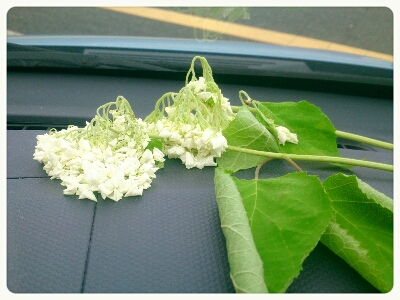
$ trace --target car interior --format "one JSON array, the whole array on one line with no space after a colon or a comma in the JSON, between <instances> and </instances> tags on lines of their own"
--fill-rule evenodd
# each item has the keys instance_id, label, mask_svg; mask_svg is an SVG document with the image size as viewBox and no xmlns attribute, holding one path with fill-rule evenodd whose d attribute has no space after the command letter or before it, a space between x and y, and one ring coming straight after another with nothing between
<instances>
[{"instance_id":1,"label":"car interior","mask_svg":"<svg viewBox=\"0 0 400 300\"><path fill-rule=\"evenodd\" d=\"M155 103L165 92L178 91L183 87L192 58L197 55L205 57L212 68L215 81L232 105L241 105L238 94L241 89L259 101L277 102L305 100L319 107L330 119L337 129L392 143L394 132L393 66L391 62L348 54L311 49L300 49L246 42L231 42L215 41L212 45L184 40L131 37L46 37L14 36L7 40L7 289L14 293L235 293L230 276L228 258L214 191L214 168L194 169L189 173L179 159L166 159L164 168L158 171L150 189L144 191L142 196L125 198L117 203L108 199L95 202L65 195L58 179L50 180L40 163L32 159L38 136L54 128L60 130L72 124L82 126L95 115L97 107L122 96L128 100L137 118L145 118L154 108ZM380 293L368 281L321 242L304 261L300 274L287 289L286 293ZM358 167L350 168L314 162L298 162L302 169L323 179L336 171L356 175L375 189L393 198L393 172ZM339 152L346 157L393 164L393 151L338 137L337 144ZM260 177L274 177L292 171L292 167L282 160L273 160L261 170ZM251 179L254 175L254 169L240 171L240 177Z\"/></svg>"}]
</instances>

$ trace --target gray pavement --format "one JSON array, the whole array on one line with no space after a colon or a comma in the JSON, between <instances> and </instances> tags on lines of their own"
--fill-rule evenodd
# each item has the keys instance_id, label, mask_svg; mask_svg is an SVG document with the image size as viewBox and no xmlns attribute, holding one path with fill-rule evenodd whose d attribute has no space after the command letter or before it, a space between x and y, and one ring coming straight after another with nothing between
<instances>
[{"instance_id":1,"label":"gray pavement","mask_svg":"<svg viewBox=\"0 0 400 300\"><path fill-rule=\"evenodd\" d=\"M174 8L165 8L168 9L200 16L206 16L225 21L233 21L245 25L313 38L391 55L393 55L393 12L388 8L382 7L251 7L245 10L241 9L228 11L215 8ZM7 12L7 30L17 33L26 34L66 34L140 36L186 38L198 37L204 33L187 27L174 25L167 22L154 21L150 19L115 12L93 7L14 7ZM236 37L218 34L217 39L228 40L241 40ZM210 38L215 38L212 33L208 33Z\"/></svg>"}]
</instances>

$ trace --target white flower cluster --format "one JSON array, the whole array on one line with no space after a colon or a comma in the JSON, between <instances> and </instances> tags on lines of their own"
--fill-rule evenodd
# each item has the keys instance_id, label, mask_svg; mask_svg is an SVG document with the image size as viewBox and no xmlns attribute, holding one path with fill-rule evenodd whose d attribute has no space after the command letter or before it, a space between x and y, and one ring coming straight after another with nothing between
<instances>
[{"instance_id":1,"label":"white flower cluster","mask_svg":"<svg viewBox=\"0 0 400 300\"><path fill-rule=\"evenodd\" d=\"M277 126L274 128L276 128L278 136L279 143L283 145L285 145L285 142L289 142L297 144L298 142L297 135L293 133L290 132L286 127L282 126Z\"/></svg>"},{"instance_id":2,"label":"white flower cluster","mask_svg":"<svg viewBox=\"0 0 400 300\"><path fill-rule=\"evenodd\" d=\"M204 101L206 103L214 104L217 103L217 99L215 93L213 93L209 91L207 91L207 86L204 77L199 77L199 79L190 81L186 86L192 88L194 94ZM222 114L224 114L227 118L232 119L234 116L230 103L228 98L224 97L221 93L221 104Z\"/></svg>"},{"instance_id":3,"label":"white flower cluster","mask_svg":"<svg viewBox=\"0 0 400 300\"><path fill-rule=\"evenodd\" d=\"M163 151L170 158L178 158L185 164L188 169L195 167L201 169L206 166L216 166L214 159L221 156L228 146L226 138L222 134L221 129L228 124L235 116L233 112L228 98L224 97L214 82L207 83L204 77L190 81L175 97L173 105L165 106L162 114L158 111L153 112L154 116L148 122L148 131L154 133L162 138L164 147ZM164 101L163 97L158 101ZM167 115L163 115L165 110Z\"/></svg>"},{"instance_id":4,"label":"white flower cluster","mask_svg":"<svg viewBox=\"0 0 400 300\"><path fill-rule=\"evenodd\" d=\"M117 135L108 143L99 143L96 147L83 135L77 135L89 129L89 122L84 129L73 126L58 132L37 136L37 143L34 154L34 159L44 164L44 169L52 179L61 179L61 184L66 187L63 193L67 195L79 195L79 199L87 198L97 202L94 192L99 192L103 199L109 198L117 202L123 197L142 195L144 189L149 188L157 170L156 161L164 162L164 155L161 150L155 148L151 151L147 149L143 151L149 141L148 137L142 140L140 145L128 135ZM114 128L125 129L125 121L123 116L118 116L114 122ZM137 126L145 127L139 120Z\"/></svg>"},{"instance_id":5,"label":"white flower cluster","mask_svg":"<svg viewBox=\"0 0 400 300\"><path fill-rule=\"evenodd\" d=\"M149 124L149 130L156 132L163 139L164 145L164 153L170 158L179 158L185 164L188 169L195 167L201 169L206 166L217 166L213 159L216 157L220 157L227 147L227 141L221 132L216 132L211 129L201 130L200 125L194 126L190 124L179 124L169 121L166 117L161 120L159 120L154 124Z\"/></svg>"}]
</instances>

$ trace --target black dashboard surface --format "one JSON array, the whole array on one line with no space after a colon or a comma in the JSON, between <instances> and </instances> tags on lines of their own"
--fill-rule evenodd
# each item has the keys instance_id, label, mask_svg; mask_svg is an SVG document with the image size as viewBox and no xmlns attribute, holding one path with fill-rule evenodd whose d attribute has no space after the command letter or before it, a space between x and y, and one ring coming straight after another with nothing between
<instances>
[{"instance_id":1,"label":"black dashboard surface","mask_svg":"<svg viewBox=\"0 0 400 300\"><path fill-rule=\"evenodd\" d=\"M213 183L214 171L212 167L190 171L190 177L179 160L167 160L164 169L159 170L151 188L145 191L142 197L124 198L116 203L110 200L94 202L63 195L59 180L50 180L39 162L33 160L37 134L44 134L49 127L64 126L69 124L82 125L93 118L97 107L122 95L129 101L137 117L143 118L153 110L156 101L166 92L179 90L186 80L141 78L128 76L9 71L7 77L7 283L9 291L15 293L234 293L230 277L224 237L221 230ZM223 83L219 85L224 96L229 98L232 105L239 105L238 92L243 89L254 99L273 102L306 100L320 107L337 129L393 143L393 100L337 93L329 93L262 86ZM286 292L299 293L358 293L379 292L342 260L320 243L305 261L300 275ZM354 174L389 197L393 197L393 173L356 167L350 170L320 163L298 163L305 170L323 179L334 172ZM343 156L392 164L394 152L343 140L338 142ZM263 170L261 176L277 176L293 170L282 161L272 161L267 170ZM244 177L254 176L250 170L242 173Z\"/></svg>"}]
</instances>

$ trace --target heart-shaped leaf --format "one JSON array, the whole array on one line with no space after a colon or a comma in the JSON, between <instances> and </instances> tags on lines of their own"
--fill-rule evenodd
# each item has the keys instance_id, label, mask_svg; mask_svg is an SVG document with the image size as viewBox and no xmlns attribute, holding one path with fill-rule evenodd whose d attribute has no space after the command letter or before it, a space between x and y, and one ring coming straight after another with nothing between
<instances>
[{"instance_id":1,"label":"heart-shaped leaf","mask_svg":"<svg viewBox=\"0 0 400 300\"><path fill-rule=\"evenodd\" d=\"M235 118L222 133L227 140L229 146L235 146L249 149L272 152L279 152L279 147L274 137L253 115L247 108L243 106L239 110ZM219 167L235 172L242 169L247 169L256 166L266 158L264 157L256 155L232 151L228 149L221 157L216 160Z\"/></svg>"},{"instance_id":2,"label":"heart-shaped leaf","mask_svg":"<svg viewBox=\"0 0 400 300\"><path fill-rule=\"evenodd\" d=\"M331 203L324 190L317 176L309 176L304 172L290 174L277 178L257 180L243 180L235 179L234 181L242 197L244 206L246 210L255 243L264 265L264 274L266 283L270 292L284 292L295 278L299 275L304 260L317 244L332 218Z\"/></svg>"},{"instance_id":3,"label":"heart-shaped leaf","mask_svg":"<svg viewBox=\"0 0 400 300\"><path fill-rule=\"evenodd\" d=\"M317 177L308 175L302 172L289 174L278 178L255 180L241 180L234 177L221 170L216 169L216 192L219 209L224 211L221 216L221 220L228 247L229 262L231 267L243 274L254 269L254 254L249 245L254 242L263 265L264 279L269 292L284 292L294 279L299 275L303 262L318 242L332 218L332 212L331 203ZM246 229L246 235L239 233L238 228ZM249 289L245 285L250 283L243 282L242 290ZM243 205L246 212L247 218L243 219ZM251 235L248 231L249 226L251 230ZM230 232L225 232L227 227ZM241 214L240 218L235 215Z\"/></svg>"},{"instance_id":4,"label":"heart-shaped leaf","mask_svg":"<svg viewBox=\"0 0 400 300\"><path fill-rule=\"evenodd\" d=\"M327 178L323 184L332 202L334 217L333 221L330 223L326 232L321 239L323 243L355 269L374 286L383 292L387 292L391 290L393 286L393 200L381 193L377 191L353 175L349 176L342 174L336 174Z\"/></svg>"},{"instance_id":5,"label":"heart-shaped leaf","mask_svg":"<svg viewBox=\"0 0 400 300\"><path fill-rule=\"evenodd\" d=\"M299 154L321 155L340 156L337 147L335 128L327 116L322 112L320 108L306 101L300 101L298 102L283 102L279 103L273 102L260 102L259 109L266 117L274 120L275 125L287 127L293 133L297 134L298 144L288 143L284 145L280 145L280 152L284 153ZM257 116L261 123L266 123L262 117Z\"/></svg>"}]
</instances>

